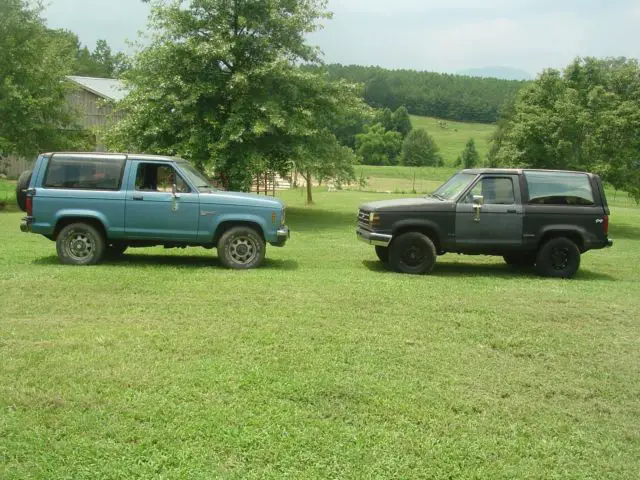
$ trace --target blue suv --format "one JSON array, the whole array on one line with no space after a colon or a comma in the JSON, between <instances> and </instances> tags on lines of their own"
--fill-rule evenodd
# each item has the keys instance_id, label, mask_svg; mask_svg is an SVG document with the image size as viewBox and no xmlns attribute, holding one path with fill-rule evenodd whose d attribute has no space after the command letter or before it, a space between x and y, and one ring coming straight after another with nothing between
<instances>
[{"instance_id":1,"label":"blue suv","mask_svg":"<svg viewBox=\"0 0 640 480\"><path fill-rule=\"evenodd\" d=\"M279 247L284 246L291 233L285 223L285 206L280 200L251 194L216 190L208 180L187 161L172 157L136 154L69 153L47 153L39 156L33 170L22 173L17 186L18 203L27 214L21 225L21 231L40 234L55 242L59 258L64 264L85 265L98 263L106 256L119 256L129 247L144 247L162 245L167 248L193 246L218 249L218 255L222 263L229 268L245 269L259 266L264 260L266 243Z\"/></svg>"}]
</instances>

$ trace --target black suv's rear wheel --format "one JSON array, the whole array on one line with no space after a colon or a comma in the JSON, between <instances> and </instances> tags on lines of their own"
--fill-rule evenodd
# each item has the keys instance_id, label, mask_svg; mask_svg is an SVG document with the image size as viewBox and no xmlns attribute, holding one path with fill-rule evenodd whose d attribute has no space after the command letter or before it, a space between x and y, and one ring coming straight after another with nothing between
<instances>
[{"instance_id":1,"label":"black suv's rear wheel","mask_svg":"<svg viewBox=\"0 0 640 480\"><path fill-rule=\"evenodd\" d=\"M59 233L56 239L56 248L59 257L63 264L80 265L89 265L98 263L103 257L105 249L105 241L103 236L94 226L84 223L73 223L63 228Z\"/></svg>"},{"instance_id":2,"label":"black suv's rear wheel","mask_svg":"<svg viewBox=\"0 0 640 480\"><path fill-rule=\"evenodd\" d=\"M518 267L530 267L534 265L536 261L536 255L531 253L519 253L517 254L510 254L502 256L504 260L509 266Z\"/></svg>"},{"instance_id":3,"label":"black suv's rear wheel","mask_svg":"<svg viewBox=\"0 0 640 480\"><path fill-rule=\"evenodd\" d=\"M389 263L393 269L399 272L413 274L422 274L430 272L433 268L437 258L435 246L429 237L419 232L409 232L401 235L394 239L389 248Z\"/></svg>"},{"instance_id":4,"label":"black suv's rear wheel","mask_svg":"<svg viewBox=\"0 0 640 480\"><path fill-rule=\"evenodd\" d=\"M577 245L571 239L564 237L558 237L548 240L538 251L536 262L536 269L540 275L551 277L568 278L572 277L578 270L580 263L580 251Z\"/></svg>"},{"instance_id":5,"label":"black suv's rear wheel","mask_svg":"<svg viewBox=\"0 0 640 480\"><path fill-rule=\"evenodd\" d=\"M375 251L377 256L381 262L385 263L385 264L389 262L389 248L387 247L379 246L375 246Z\"/></svg>"},{"instance_id":6,"label":"black suv's rear wheel","mask_svg":"<svg viewBox=\"0 0 640 480\"><path fill-rule=\"evenodd\" d=\"M240 226L231 228L222 235L218 244L218 255L221 261L226 267L236 269L246 269L258 267L263 262L265 255L265 243L262 237L253 228Z\"/></svg>"},{"instance_id":7,"label":"black suv's rear wheel","mask_svg":"<svg viewBox=\"0 0 640 480\"><path fill-rule=\"evenodd\" d=\"M32 171L30 170L22 172L17 181L16 188L16 197L17 203L19 207L22 211L26 211L26 194L25 190L28 188L32 175Z\"/></svg>"}]
</instances>

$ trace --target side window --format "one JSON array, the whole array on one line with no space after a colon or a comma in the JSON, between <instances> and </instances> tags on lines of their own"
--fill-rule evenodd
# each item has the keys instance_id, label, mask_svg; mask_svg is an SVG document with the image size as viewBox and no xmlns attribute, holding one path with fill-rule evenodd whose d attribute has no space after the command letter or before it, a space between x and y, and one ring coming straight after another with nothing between
<instances>
[{"instance_id":1,"label":"side window","mask_svg":"<svg viewBox=\"0 0 640 480\"><path fill-rule=\"evenodd\" d=\"M188 185L184 180L171 165L167 165L151 163L140 163L137 170L135 186L136 190L147 191L168 192L172 192L172 187L175 183L177 192L182 193L189 193L190 189Z\"/></svg>"},{"instance_id":2,"label":"side window","mask_svg":"<svg viewBox=\"0 0 640 480\"><path fill-rule=\"evenodd\" d=\"M480 180L473 188L465 198L465 203L472 203L474 195L483 196L484 200L484 204L498 204L507 205L514 204L515 200L513 183L511 178L488 177Z\"/></svg>"},{"instance_id":3,"label":"side window","mask_svg":"<svg viewBox=\"0 0 640 480\"><path fill-rule=\"evenodd\" d=\"M45 188L83 189L94 190L119 190L125 162L125 157L90 157L59 155L54 155L49 161L43 184Z\"/></svg>"},{"instance_id":4,"label":"side window","mask_svg":"<svg viewBox=\"0 0 640 480\"><path fill-rule=\"evenodd\" d=\"M576 173L554 172L524 172L529 192L529 204L554 205L594 205L594 198L589 178L586 174Z\"/></svg>"}]
</instances>

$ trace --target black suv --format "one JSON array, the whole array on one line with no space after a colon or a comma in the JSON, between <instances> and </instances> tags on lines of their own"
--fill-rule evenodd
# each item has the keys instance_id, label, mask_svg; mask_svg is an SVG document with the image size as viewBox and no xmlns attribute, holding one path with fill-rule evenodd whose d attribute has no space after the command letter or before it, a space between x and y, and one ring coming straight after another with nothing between
<instances>
[{"instance_id":1,"label":"black suv","mask_svg":"<svg viewBox=\"0 0 640 480\"><path fill-rule=\"evenodd\" d=\"M612 246L613 242L608 239L609 210L602 181L599 176L583 172L516 169L468 169L458 172L432 194L422 198L410 198L373 202L361 206L358 213L357 236L361 240L374 246L378 257L398 272L419 274L427 273L434 267L437 255L447 253L495 255L502 256L507 264L519 266L535 266L540 275L556 277L572 277L579 268L581 252Z\"/></svg>"}]
</instances>

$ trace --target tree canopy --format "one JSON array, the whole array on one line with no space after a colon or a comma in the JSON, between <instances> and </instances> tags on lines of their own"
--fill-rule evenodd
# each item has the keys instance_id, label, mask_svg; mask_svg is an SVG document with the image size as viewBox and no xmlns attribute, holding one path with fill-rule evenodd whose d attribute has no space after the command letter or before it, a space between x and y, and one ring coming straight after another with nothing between
<instances>
[{"instance_id":1,"label":"tree canopy","mask_svg":"<svg viewBox=\"0 0 640 480\"><path fill-rule=\"evenodd\" d=\"M528 82L475 77L408 70L389 70L379 67L371 67L352 65L333 64L320 67L307 67L328 72L330 78L346 80L363 84L365 88L365 101L373 107L395 110L404 105L410 114L428 116L452 120L472 122L491 123L498 121L501 105L516 94Z\"/></svg>"},{"instance_id":2,"label":"tree canopy","mask_svg":"<svg viewBox=\"0 0 640 480\"><path fill-rule=\"evenodd\" d=\"M66 96L68 86L64 81L65 75L71 73L74 62L73 53L65 39L47 29L40 15L41 8L23 0L1 0L0 6L0 73L2 77L0 81L0 156L11 154L30 156L44 150L79 148L87 144L87 138L84 132L75 125L74 115L67 105Z\"/></svg>"},{"instance_id":3,"label":"tree canopy","mask_svg":"<svg viewBox=\"0 0 640 480\"><path fill-rule=\"evenodd\" d=\"M439 154L439 150L434 139L430 136L426 130L422 129L415 129L410 132L405 139L402 145L401 164L407 166L440 166L444 163L442 158Z\"/></svg>"},{"instance_id":4,"label":"tree canopy","mask_svg":"<svg viewBox=\"0 0 640 480\"><path fill-rule=\"evenodd\" d=\"M456 162L457 167L459 164L465 168L473 168L477 166L480 162L480 157L475 145L475 140L471 137L466 144L465 148L462 153L458 158Z\"/></svg>"},{"instance_id":5,"label":"tree canopy","mask_svg":"<svg viewBox=\"0 0 640 480\"><path fill-rule=\"evenodd\" d=\"M640 69L637 60L615 59L578 58L562 72L552 69L544 71L536 81L522 90L513 104L507 107L494 137L489 162L494 165L593 171L618 188L626 189L640 200L640 166L637 161L640 156Z\"/></svg>"},{"instance_id":6,"label":"tree canopy","mask_svg":"<svg viewBox=\"0 0 640 480\"><path fill-rule=\"evenodd\" d=\"M281 171L289 167L291 159L307 172L320 169L319 160L308 161L312 153L339 146L336 135L353 136L349 122L343 122L344 131L335 126L344 118L360 118L367 111L358 87L345 81L331 81L325 76L298 68L299 63L319 62L319 51L306 43L305 35L315 30L319 21L327 17L324 0L268 0L257 2L226 0L196 0L188 2L152 2L150 26L154 34L151 43L136 56L131 69L123 77L132 90L122 106L126 116L109 135L111 145L120 148L133 148L158 153L177 154L191 160L199 167L214 166L217 175L229 189L248 189L253 173L265 168ZM331 162L326 157L321 163Z\"/></svg>"}]
</instances>

